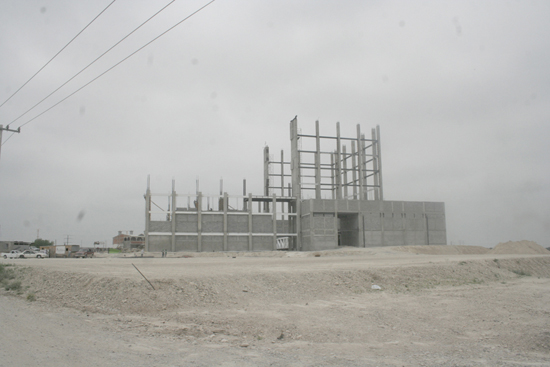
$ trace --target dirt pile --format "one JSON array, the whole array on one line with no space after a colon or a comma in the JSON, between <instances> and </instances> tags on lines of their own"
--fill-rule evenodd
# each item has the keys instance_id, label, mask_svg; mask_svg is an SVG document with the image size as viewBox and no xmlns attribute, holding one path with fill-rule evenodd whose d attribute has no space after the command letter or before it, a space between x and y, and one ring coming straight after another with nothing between
<instances>
[{"instance_id":1,"label":"dirt pile","mask_svg":"<svg viewBox=\"0 0 550 367\"><path fill-rule=\"evenodd\" d=\"M524 240L522 241L509 241L504 243L500 243L487 253L491 254L550 254L550 251L544 248L535 242L531 241Z\"/></svg>"},{"instance_id":2,"label":"dirt pile","mask_svg":"<svg viewBox=\"0 0 550 367\"><path fill-rule=\"evenodd\" d=\"M427 245L425 246L399 246L393 248L397 251L420 254L435 255L449 255L472 254L485 254L489 252L489 249L484 247L478 246L472 246L458 245L454 246L442 245Z\"/></svg>"},{"instance_id":3,"label":"dirt pile","mask_svg":"<svg viewBox=\"0 0 550 367\"><path fill-rule=\"evenodd\" d=\"M125 279L85 274L62 272L38 268L26 268L24 283L36 298L56 306L68 307L84 311L108 314L153 314L169 310L200 308L244 308L257 303L266 304L283 302L288 304L303 303L345 295L349 296L377 292L370 287L375 284L381 286L384 291L397 293L414 291L442 286L456 286L508 280L524 276L550 277L550 256L542 258L459 261L437 264L367 269L329 270L321 272L260 273L244 274L232 274L200 277L192 276L170 279L155 279L151 281L155 291L145 280Z\"/></svg>"},{"instance_id":4,"label":"dirt pile","mask_svg":"<svg viewBox=\"0 0 550 367\"><path fill-rule=\"evenodd\" d=\"M256 272L243 274L228 274L197 277L187 276L170 279L151 279L154 289L144 280L57 271L36 267L21 268L26 292L31 292L38 302L47 304L49 309L70 308L93 314L117 317L128 330L150 336L165 336L177 339L228 342L237 345L241 343L269 344L278 340L317 343L362 342L363 334L350 331L362 316L366 328L386 311L369 315L355 309L368 304L369 300L378 298L417 295L431 289L453 289L490 284L500 285L522 278L550 278L550 255L532 258L486 259L379 268L361 268L303 272L293 271L281 273ZM317 316L307 316L313 311L332 314L334 324L328 325ZM341 320L345 326L337 327L337 332L328 332L326 328L334 329ZM379 285L382 290L374 290L371 285ZM415 333L415 327L410 326L410 334ZM382 325L382 334L387 326Z\"/></svg>"},{"instance_id":5,"label":"dirt pile","mask_svg":"<svg viewBox=\"0 0 550 367\"><path fill-rule=\"evenodd\" d=\"M176 259L149 258L135 261L153 285L142 278L127 259L51 260L31 260L17 263L14 269L21 281L21 293L0 289L0 293L34 300L33 307L55 315L79 310L78 316L83 322L112 332L124 342L124 348L142 353L150 365L182 365L181 356L198 356L189 350L170 361L162 360L170 347L206 348L206 355L197 360L186 360L185 365L220 365L228 359L220 354L213 360L207 359L224 349L244 366L295 365L343 366L352 367L367 365L392 366L471 366L475 365L500 366L503 360L510 361L510 365L549 365L550 255L472 255L471 251L487 250L472 247L418 246L417 251L448 251L440 256L400 252L391 247L320 252L320 256L312 258L240 258L230 254L228 259L202 258ZM56 319L59 335L80 330ZM163 356L153 361L150 356L155 349ZM273 363L275 356L284 356L284 361ZM35 330L35 322L26 330Z\"/></svg>"}]
</instances>

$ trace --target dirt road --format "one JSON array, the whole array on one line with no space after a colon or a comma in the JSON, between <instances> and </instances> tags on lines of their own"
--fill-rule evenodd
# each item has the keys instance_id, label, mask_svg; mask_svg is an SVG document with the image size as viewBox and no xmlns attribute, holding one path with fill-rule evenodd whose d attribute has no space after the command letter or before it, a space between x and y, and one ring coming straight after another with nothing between
<instances>
[{"instance_id":1,"label":"dirt road","mask_svg":"<svg viewBox=\"0 0 550 367\"><path fill-rule=\"evenodd\" d=\"M16 267L25 287L18 297L5 290L0 298L0 366L213 366L550 366L550 256L545 254L421 254L384 249L366 250L352 255L323 253L318 257L294 254L289 257L226 256L216 257L125 259L114 258L90 259L30 260ZM151 282L155 291L130 264L135 264ZM24 301L29 293L36 298L35 302ZM382 290L373 290L372 285L379 285Z\"/></svg>"}]
</instances>

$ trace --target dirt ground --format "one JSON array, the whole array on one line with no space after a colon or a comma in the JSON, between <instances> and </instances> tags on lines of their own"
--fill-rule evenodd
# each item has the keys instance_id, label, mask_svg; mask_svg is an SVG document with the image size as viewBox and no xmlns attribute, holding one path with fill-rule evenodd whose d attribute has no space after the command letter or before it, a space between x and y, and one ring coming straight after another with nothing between
<instances>
[{"instance_id":1,"label":"dirt ground","mask_svg":"<svg viewBox=\"0 0 550 367\"><path fill-rule=\"evenodd\" d=\"M501 243L491 250L472 246L427 246L357 249L353 248L309 253L286 252L258 253L170 254L168 258L160 258L160 254L148 254L143 258L129 254L90 259L48 259L0 260L0 264L10 264L23 284L19 291L0 290L0 366L280 366L550 366L550 252L531 241Z\"/></svg>"}]
</instances>

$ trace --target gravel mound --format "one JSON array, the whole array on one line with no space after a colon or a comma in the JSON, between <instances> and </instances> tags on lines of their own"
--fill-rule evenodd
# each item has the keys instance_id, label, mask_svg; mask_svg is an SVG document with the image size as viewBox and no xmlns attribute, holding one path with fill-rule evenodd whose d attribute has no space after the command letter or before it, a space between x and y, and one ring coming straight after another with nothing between
<instances>
[{"instance_id":1,"label":"gravel mound","mask_svg":"<svg viewBox=\"0 0 550 367\"><path fill-rule=\"evenodd\" d=\"M350 296L375 292L371 287L374 283L386 291L398 293L443 286L456 286L508 280L527 275L550 278L550 256L532 259L480 260L372 269L326 270L322 272L301 272L275 273L261 272L257 273L199 277L189 276L179 278L151 280L155 290L143 279L128 279L76 273L53 271L36 267L19 269L25 276L23 282L29 292L33 292L38 300L44 301L53 306L74 308L83 311L107 314L134 314L149 315L165 311L181 309L187 310L211 308L227 310L232 307L245 308L251 304L270 304L282 302L286 304L305 303L317 300L326 300L344 295Z\"/></svg>"},{"instance_id":2,"label":"gravel mound","mask_svg":"<svg viewBox=\"0 0 550 367\"><path fill-rule=\"evenodd\" d=\"M491 254L550 254L550 251L544 248L535 242L531 241L524 240L522 241L509 241L504 243L500 243L488 252Z\"/></svg>"},{"instance_id":3,"label":"gravel mound","mask_svg":"<svg viewBox=\"0 0 550 367\"><path fill-rule=\"evenodd\" d=\"M32 261L12 267L22 285L20 292L0 290L0 294L25 298L47 314L66 314L68 308L80 311L79 316L85 322L116 333L129 350L141 353L150 365L221 365L227 361L226 353L199 363L198 359L170 362L150 357L155 349L164 356L170 347L209 348L208 356L216 356L216 351L228 351L242 366L342 366L351 367L368 365L391 366L503 366L502 361L514 361L506 365L549 365L550 255L513 256L483 255L450 256L412 255L387 247L356 252L363 255L344 260L338 257L353 250L334 251L334 258L327 252L319 252L319 259L284 259L260 258L218 260L214 259L143 259L139 263L150 284L136 272L129 278L122 268L132 266L127 260L108 259ZM80 331L56 320L59 335ZM472 247L439 246L447 250L472 251ZM184 273L170 264L192 269ZM36 324L22 329L34 332ZM303 353L301 359L294 358L292 353ZM35 333L39 344L45 336ZM365 261L366 256L376 258L376 262ZM279 356L285 356L284 362L274 362ZM213 270L222 267L222 273Z\"/></svg>"},{"instance_id":4,"label":"gravel mound","mask_svg":"<svg viewBox=\"0 0 550 367\"><path fill-rule=\"evenodd\" d=\"M471 254L485 254L489 252L489 249L484 247L478 246L452 245L427 245L425 246L400 246L393 248L397 251L413 253L421 254L436 255L448 255Z\"/></svg>"}]
</instances>

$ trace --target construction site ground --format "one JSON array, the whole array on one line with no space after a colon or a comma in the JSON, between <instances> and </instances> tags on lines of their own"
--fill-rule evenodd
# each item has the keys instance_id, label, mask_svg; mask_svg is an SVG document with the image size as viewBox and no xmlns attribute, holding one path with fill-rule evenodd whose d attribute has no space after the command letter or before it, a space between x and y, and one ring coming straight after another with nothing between
<instances>
[{"instance_id":1,"label":"construction site ground","mask_svg":"<svg viewBox=\"0 0 550 367\"><path fill-rule=\"evenodd\" d=\"M286 366L550 366L550 252L532 241L501 243L492 250L473 246L421 246L366 248L344 248L332 251L306 252L220 253L169 253L166 259L158 253L100 255L92 259L1 259L0 264L9 266L21 282L20 290L0 290L0 366Z\"/></svg>"}]
</instances>

